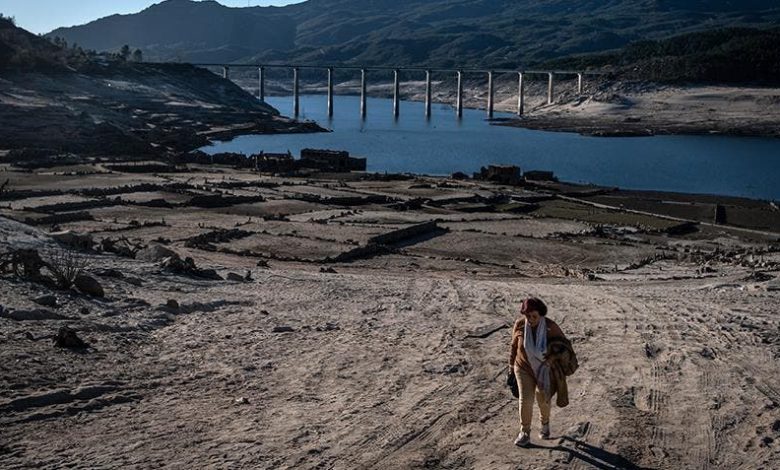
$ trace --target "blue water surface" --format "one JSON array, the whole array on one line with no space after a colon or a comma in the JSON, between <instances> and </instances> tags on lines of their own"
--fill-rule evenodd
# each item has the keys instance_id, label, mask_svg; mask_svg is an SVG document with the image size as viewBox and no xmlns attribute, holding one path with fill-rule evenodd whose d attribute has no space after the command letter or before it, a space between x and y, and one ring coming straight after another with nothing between
<instances>
[{"instance_id":1,"label":"blue water surface","mask_svg":"<svg viewBox=\"0 0 780 470\"><path fill-rule=\"evenodd\" d=\"M257 153L290 151L297 156L302 148L324 148L349 151L353 156L368 157L368 170L375 172L409 172L434 175L447 175L457 171L471 173L488 164L515 164L523 170L552 170L561 180L625 188L739 196L780 201L780 139L715 136L671 136L611 138L587 137L579 134L538 131L489 125L485 120L485 111L464 109L463 119L458 120L451 106L434 103L431 118L425 119L423 103L402 101L399 120L393 118L391 99L368 99L366 120L359 116L360 101L358 96L335 96L333 120L327 117L326 97L322 95L303 95L301 99L301 119L313 120L334 131L330 133L274 135L246 135L202 149L208 153L227 152ZM292 97L268 97L267 101L285 115L292 115ZM511 117L497 112L496 117Z\"/></svg>"}]
</instances>

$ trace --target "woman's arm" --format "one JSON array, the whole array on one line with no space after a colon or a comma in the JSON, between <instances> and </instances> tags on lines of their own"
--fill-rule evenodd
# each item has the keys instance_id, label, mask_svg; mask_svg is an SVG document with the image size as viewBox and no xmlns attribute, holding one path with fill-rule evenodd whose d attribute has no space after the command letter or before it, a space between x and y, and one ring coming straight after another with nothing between
<instances>
[{"instance_id":1,"label":"woman's arm","mask_svg":"<svg viewBox=\"0 0 780 470\"><path fill-rule=\"evenodd\" d=\"M522 319L517 319L513 327L512 334L512 338L510 352L510 357L509 364L511 370L514 366L519 346L519 339L522 335L523 328Z\"/></svg>"}]
</instances>

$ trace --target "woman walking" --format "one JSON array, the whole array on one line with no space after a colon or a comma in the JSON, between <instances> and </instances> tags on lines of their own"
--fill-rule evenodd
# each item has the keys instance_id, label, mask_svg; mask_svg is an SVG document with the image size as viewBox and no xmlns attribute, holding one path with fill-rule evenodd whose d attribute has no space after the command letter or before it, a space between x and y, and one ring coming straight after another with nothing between
<instances>
[{"instance_id":1,"label":"woman walking","mask_svg":"<svg viewBox=\"0 0 780 470\"><path fill-rule=\"evenodd\" d=\"M555 338L566 339L556 322L546 318L547 306L539 298L528 298L523 301L520 311L521 317L516 320L512 334L510 361L510 369L514 374L519 391L519 408L521 424L521 431L514 442L518 446L526 446L530 441L533 403L535 398L538 405L541 417L541 429L539 435L540 439L548 439L550 435L550 399L554 386L551 382L551 377L549 364L545 356L549 341Z\"/></svg>"}]
</instances>

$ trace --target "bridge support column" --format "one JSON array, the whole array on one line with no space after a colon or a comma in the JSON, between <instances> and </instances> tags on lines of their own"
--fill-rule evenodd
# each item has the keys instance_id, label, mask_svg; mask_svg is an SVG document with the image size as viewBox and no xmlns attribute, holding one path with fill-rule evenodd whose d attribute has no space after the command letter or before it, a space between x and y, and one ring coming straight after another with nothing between
<instances>
[{"instance_id":1,"label":"bridge support column","mask_svg":"<svg viewBox=\"0 0 780 470\"><path fill-rule=\"evenodd\" d=\"M425 107L425 114L426 118L431 118L432 97L431 70L426 70L426 84Z\"/></svg>"},{"instance_id":2,"label":"bridge support column","mask_svg":"<svg viewBox=\"0 0 780 470\"><path fill-rule=\"evenodd\" d=\"M328 118L333 117L334 107L334 93L333 72L333 68L328 68L327 71L328 92L327 101L327 106Z\"/></svg>"},{"instance_id":3,"label":"bridge support column","mask_svg":"<svg viewBox=\"0 0 780 470\"><path fill-rule=\"evenodd\" d=\"M259 81L258 86L258 96L260 101L265 102L265 71L264 67L259 67L258 71L259 75L258 76Z\"/></svg>"},{"instance_id":4,"label":"bridge support column","mask_svg":"<svg viewBox=\"0 0 780 470\"><path fill-rule=\"evenodd\" d=\"M367 115L367 83L366 85L367 78L367 74L365 69L361 69L361 108L360 110L361 118L365 119Z\"/></svg>"},{"instance_id":5,"label":"bridge support column","mask_svg":"<svg viewBox=\"0 0 780 470\"><path fill-rule=\"evenodd\" d=\"M583 93L583 75L582 73L578 73L577 75L578 79L578 95L582 95Z\"/></svg>"},{"instance_id":6,"label":"bridge support column","mask_svg":"<svg viewBox=\"0 0 780 470\"><path fill-rule=\"evenodd\" d=\"M456 109L457 117L462 119L463 111L463 75L462 71L457 71L457 90Z\"/></svg>"},{"instance_id":7,"label":"bridge support column","mask_svg":"<svg viewBox=\"0 0 780 470\"><path fill-rule=\"evenodd\" d=\"M294 117L298 118L300 109L299 90L299 70L296 66L293 70L293 87L294 109Z\"/></svg>"},{"instance_id":8,"label":"bridge support column","mask_svg":"<svg viewBox=\"0 0 780 470\"><path fill-rule=\"evenodd\" d=\"M554 100L554 73L550 72L548 74L548 105L553 104Z\"/></svg>"},{"instance_id":9,"label":"bridge support column","mask_svg":"<svg viewBox=\"0 0 780 470\"><path fill-rule=\"evenodd\" d=\"M524 75L521 71L518 74L518 96L517 115L521 117L524 113Z\"/></svg>"},{"instance_id":10,"label":"bridge support column","mask_svg":"<svg viewBox=\"0 0 780 470\"><path fill-rule=\"evenodd\" d=\"M494 89L493 72L489 70L488 75L488 86L487 109L487 114L488 118L492 119L494 115Z\"/></svg>"},{"instance_id":11,"label":"bridge support column","mask_svg":"<svg viewBox=\"0 0 780 470\"><path fill-rule=\"evenodd\" d=\"M394 72L394 77L393 110L393 114L394 118L398 118L400 114L400 72L396 69Z\"/></svg>"},{"instance_id":12,"label":"bridge support column","mask_svg":"<svg viewBox=\"0 0 780 470\"><path fill-rule=\"evenodd\" d=\"M229 67L227 66L223 66L223 78L225 79L229 79Z\"/></svg>"}]
</instances>

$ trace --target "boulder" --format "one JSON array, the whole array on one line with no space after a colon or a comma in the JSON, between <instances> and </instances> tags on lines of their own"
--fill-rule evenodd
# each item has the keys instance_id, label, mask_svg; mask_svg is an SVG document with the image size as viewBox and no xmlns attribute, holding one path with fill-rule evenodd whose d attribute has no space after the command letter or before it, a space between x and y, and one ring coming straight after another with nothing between
<instances>
[{"instance_id":1,"label":"boulder","mask_svg":"<svg viewBox=\"0 0 780 470\"><path fill-rule=\"evenodd\" d=\"M74 281L74 286L82 293L95 297L104 297L105 295L103 287L97 279L86 274L81 274L77 275Z\"/></svg>"},{"instance_id":2,"label":"boulder","mask_svg":"<svg viewBox=\"0 0 780 470\"><path fill-rule=\"evenodd\" d=\"M101 241L100 245L101 251L117 254L115 255L131 258L135 258L137 253L141 248L138 246L131 244L127 239L123 238L117 240L106 238Z\"/></svg>"},{"instance_id":3,"label":"boulder","mask_svg":"<svg viewBox=\"0 0 780 470\"><path fill-rule=\"evenodd\" d=\"M136 253L136 259L151 262L159 262L169 258L173 260L181 260L180 256L172 250L159 244L152 244Z\"/></svg>"},{"instance_id":4,"label":"boulder","mask_svg":"<svg viewBox=\"0 0 780 470\"><path fill-rule=\"evenodd\" d=\"M44 295L34 299L33 301L38 304L44 306L54 308L59 307L57 297L53 295Z\"/></svg>"},{"instance_id":5,"label":"boulder","mask_svg":"<svg viewBox=\"0 0 780 470\"><path fill-rule=\"evenodd\" d=\"M82 234L70 230L66 231L51 233L50 235L54 240L67 247L78 250L91 250L94 244L94 241L91 235L87 234Z\"/></svg>"},{"instance_id":6,"label":"boulder","mask_svg":"<svg viewBox=\"0 0 780 470\"><path fill-rule=\"evenodd\" d=\"M192 274L198 277L205 279L214 280L222 280L222 277L218 274L216 270L212 269L200 269Z\"/></svg>"},{"instance_id":7,"label":"boulder","mask_svg":"<svg viewBox=\"0 0 780 470\"><path fill-rule=\"evenodd\" d=\"M127 283L133 285L137 287L141 287L143 285L143 281L139 278L133 277L126 277L125 280Z\"/></svg>"},{"instance_id":8,"label":"boulder","mask_svg":"<svg viewBox=\"0 0 780 470\"><path fill-rule=\"evenodd\" d=\"M272 328L272 333L283 333L294 332L295 330L291 326L283 325L279 325L281 326L276 326Z\"/></svg>"},{"instance_id":9,"label":"boulder","mask_svg":"<svg viewBox=\"0 0 780 470\"><path fill-rule=\"evenodd\" d=\"M222 277L213 269L198 269L192 257L187 257L183 260L174 252L173 256L165 257L162 261L160 265L162 268L173 273L189 275L205 279L216 280L222 280Z\"/></svg>"},{"instance_id":10,"label":"boulder","mask_svg":"<svg viewBox=\"0 0 780 470\"><path fill-rule=\"evenodd\" d=\"M53 320L68 320L73 319L45 309L37 309L33 310L7 310L0 313L0 317L18 321L30 321Z\"/></svg>"},{"instance_id":11,"label":"boulder","mask_svg":"<svg viewBox=\"0 0 780 470\"><path fill-rule=\"evenodd\" d=\"M78 337L75 331L68 327L61 327L53 341L56 347L75 349L83 349L88 347L87 343Z\"/></svg>"},{"instance_id":12,"label":"boulder","mask_svg":"<svg viewBox=\"0 0 780 470\"><path fill-rule=\"evenodd\" d=\"M240 282L244 282L245 278L242 276L238 274L231 272L227 274L227 280L231 281Z\"/></svg>"}]
</instances>

